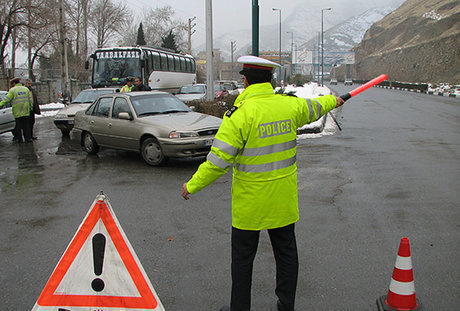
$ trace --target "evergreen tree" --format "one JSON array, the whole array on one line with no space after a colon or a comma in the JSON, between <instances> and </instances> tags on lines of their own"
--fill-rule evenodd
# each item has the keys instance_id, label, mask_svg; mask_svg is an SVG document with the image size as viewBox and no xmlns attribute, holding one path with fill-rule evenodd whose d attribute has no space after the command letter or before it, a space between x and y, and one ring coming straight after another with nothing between
<instances>
[{"instance_id":1,"label":"evergreen tree","mask_svg":"<svg viewBox=\"0 0 460 311\"><path fill-rule=\"evenodd\" d=\"M175 36L172 32L172 30L170 30L168 34L164 37L161 38L163 43L162 43L161 47L165 48L170 49L176 52L179 52L175 40Z\"/></svg>"},{"instance_id":2,"label":"evergreen tree","mask_svg":"<svg viewBox=\"0 0 460 311\"><path fill-rule=\"evenodd\" d=\"M137 36L136 45L146 45L142 23L143 22L141 22L138 29Z\"/></svg>"}]
</instances>

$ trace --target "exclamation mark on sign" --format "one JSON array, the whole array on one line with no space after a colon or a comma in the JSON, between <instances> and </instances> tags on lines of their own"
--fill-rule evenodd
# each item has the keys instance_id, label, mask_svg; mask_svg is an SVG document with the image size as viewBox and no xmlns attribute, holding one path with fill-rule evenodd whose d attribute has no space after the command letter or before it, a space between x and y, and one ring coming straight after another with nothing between
<instances>
[{"instance_id":1,"label":"exclamation mark on sign","mask_svg":"<svg viewBox=\"0 0 460 311\"><path fill-rule=\"evenodd\" d=\"M105 249L106 239L104 235L99 233L94 235L92 240L93 252L94 273L98 276L102 274ZM91 286L95 292L99 292L103 290L105 285L103 280L99 278L96 278L92 281Z\"/></svg>"}]
</instances>

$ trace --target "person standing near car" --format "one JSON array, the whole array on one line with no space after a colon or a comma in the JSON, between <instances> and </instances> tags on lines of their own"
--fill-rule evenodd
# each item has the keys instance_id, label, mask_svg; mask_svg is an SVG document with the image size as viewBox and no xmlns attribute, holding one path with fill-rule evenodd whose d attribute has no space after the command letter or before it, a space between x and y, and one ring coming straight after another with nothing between
<instances>
[{"instance_id":1,"label":"person standing near car","mask_svg":"<svg viewBox=\"0 0 460 311\"><path fill-rule=\"evenodd\" d=\"M134 88L133 86L132 91L151 91L151 89L150 87L143 84L141 77L135 77L134 82Z\"/></svg>"},{"instance_id":2,"label":"person standing near car","mask_svg":"<svg viewBox=\"0 0 460 311\"><path fill-rule=\"evenodd\" d=\"M133 88L133 78L131 77L127 77L126 80L126 85L121 88L120 92L131 92Z\"/></svg>"},{"instance_id":3,"label":"person standing near car","mask_svg":"<svg viewBox=\"0 0 460 311\"><path fill-rule=\"evenodd\" d=\"M41 113L40 108L38 102L37 95L35 89L32 88L32 81L29 79L27 79L25 85L30 91L32 96L33 104L32 110L29 117L31 138L31 139L36 141L37 137L32 134L34 134L35 114L40 115Z\"/></svg>"},{"instance_id":4,"label":"person standing near car","mask_svg":"<svg viewBox=\"0 0 460 311\"><path fill-rule=\"evenodd\" d=\"M13 116L15 117L16 126L15 128L17 141L20 143L24 142L31 142L30 131L30 123L29 118L32 108L32 98L30 90L24 86L20 82L20 78L13 78L11 81L12 85L15 85L9 91L7 95L0 103L0 107L8 103L11 103Z\"/></svg>"},{"instance_id":5,"label":"person standing near car","mask_svg":"<svg viewBox=\"0 0 460 311\"><path fill-rule=\"evenodd\" d=\"M297 184L296 145L297 128L317 120L331 110L342 105L344 101L339 97L328 95L310 100L282 94L275 94L271 82L273 68L279 68L279 64L254 56L242 56L237 61L243 64L243 70L239 72L244 76L245 89L237 98L232 108L227 111L206 160L187 183L182 184L182 197L187 200L190 194L196 193L212 183L227 172L233 166L232 198L231 271L232 280L231 307L222 307L220 311L249 311L251 304L251 291L253 263L257 250L260 230L268 230L276 262L276 286L275 293L278 298L277 307L279 311L294 311L298 271L298 258L294 227L299 218Z\"/></svg>"}]
</instances>

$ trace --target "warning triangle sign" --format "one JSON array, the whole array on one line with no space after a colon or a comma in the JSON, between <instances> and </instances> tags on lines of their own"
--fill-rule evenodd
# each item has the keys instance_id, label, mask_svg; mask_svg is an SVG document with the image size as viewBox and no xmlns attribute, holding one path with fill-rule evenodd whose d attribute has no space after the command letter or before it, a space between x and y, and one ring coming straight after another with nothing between
<instances>
[{"instance_id":1,"label":"warning triangle sign","mask_svg":"<svg viewBox=\"0 0 460 311\"><path fill-rule=\"evenodd\" d=\"M144 310L165 311L149 279L131 245L121 227L106 196L101 193L96 198L86 216L57 265L32 310L33 311L54 311L97 310L112 311L133 310Z\"/></svg>"}]
</instances>

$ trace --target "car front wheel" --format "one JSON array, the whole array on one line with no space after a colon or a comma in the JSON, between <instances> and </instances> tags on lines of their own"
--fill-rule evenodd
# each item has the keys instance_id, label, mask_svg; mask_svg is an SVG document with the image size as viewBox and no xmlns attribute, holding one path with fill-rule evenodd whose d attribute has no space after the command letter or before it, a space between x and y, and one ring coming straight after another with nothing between
<instances>
[{"instance_id":1,"label":"car front wheel","mask_svg":"<svg viewBox=\"0 0 460 311\"><path fill-rule=\"evenodd\" d=\"M158 141L154 138L149 138L144 141L142 145L141 150L142 157L146 163L152 166L157 166L161 164L165 161L165 158L161 147Z\"/></svg>"},{"instance_id":2,"label":"car front wheel","mask_svg":"<svg viewBox=\"0 0 460 311\"><path fill-rule=\"evenodd\" d=\"M89 154L97 154L97 153L99 150L99 146L91 134L87 132L85 132L83 138L83 144L85 151Z\"/></svg>"}]
</instances>

